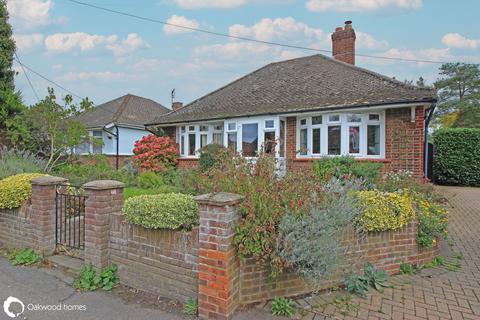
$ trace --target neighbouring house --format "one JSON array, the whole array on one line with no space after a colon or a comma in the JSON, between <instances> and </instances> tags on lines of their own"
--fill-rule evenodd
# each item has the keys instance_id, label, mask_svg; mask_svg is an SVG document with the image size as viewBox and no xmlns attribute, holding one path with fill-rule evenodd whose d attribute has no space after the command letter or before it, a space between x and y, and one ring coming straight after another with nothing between
<instances>
[{"instance_id":1,"label":"neighbouring house","mask_svg":"<svg viewBox=\"0 0 480 320\"><path fill-rule=\"evenodd\" d=\"M121 167L125 161L133 155L134 142L151 133L145 129L144 124L154 118L171 111L171 110L152 100L130 94L128 94L118 98L97 106L75 118L86 126L91 136L104 142L100 144L85 143L76 148L75 153L82 155L93 154L103 154L107 156L111 165L117 168Z\"/></svg>"},{"instance_id":2,"label":"neighbouring house","mask_svg":"<svg viewBox=\"0 0 480 320\"><path fill-rule=\"evenodd\" d=\"M343 27L338 27L332 35L333 59L322 55L316 55L283 61L269 64L184 106L177 104L171 113L157 117L155 121L148 122L147 127L162 127L176 137L181 156L179 162L179 167L194 167L198 165L198 150L206 144L217 143L233 148L246 157L254 157L261 149L276 156L279 164L290 170L299 170L311 166L312 160L324 156L350 155L360 160L383 162L385 171L402 169L412 171L418 177L424 177L424 161L425 129L428 116L436 101L435 92L430 89L415 87L365 69L355 66L355 32L348 20Z\"/></svg>"}]
</instances>

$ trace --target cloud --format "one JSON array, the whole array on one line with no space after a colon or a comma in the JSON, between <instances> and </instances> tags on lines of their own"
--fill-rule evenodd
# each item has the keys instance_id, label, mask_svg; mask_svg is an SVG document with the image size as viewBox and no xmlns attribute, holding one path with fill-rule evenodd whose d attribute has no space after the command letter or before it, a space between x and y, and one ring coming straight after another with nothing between
<instances>
[{"instance_id":1,"label":"cloud","mask_svg":"<svg viewBox=\"0 0 480 320\"><path fill-rule=\"evenodd\" d=\"M456 58L451 55L449 48L426 48L415 50L404 49L396 48L391 48L385 51L372 53L373 55L378 56L393 58L416 60L448 61L453 60ZM407 62L394 61L396 60L379 59L363 57L358 57L358 62L365 63L371 65L385 65L398 64L400 63L405 66ZM416 64L420 66L431 65L423 62L411 62L411 64Z\"/></svg>"},{"instance_id":2,"label":"cloud","mask_svg":"<svg viewBox=\"0 0 480 320\"><path fill-rule=\"evenodd\" d=\"M469 39L457 33L446 33L442 38L442 43L448 47L454 48L469 49L475 49L480 48L480 40Z\"/></svg>"},{"instance_id":3,"label":"cloud","mask_svg":"<svg viewBox=\"0 0 480 320\"><path fill-rule=\"evenodd\" d=\"M199 28L199 24L198 21L194 20L187 19L186 17L182 16L173 15L166 21L171 24L178 25L190 28ZM173 26L169 25L165 25L163 28L165 34L169 35L185 33L193 32L193 30L186 29L184 28L180 28Z\"/></svg>"},{"instance_id":4,"label":"cloud","mask_svg":"<svg viewBox=\"0 0 480 320\"><path fill-rule=\"evenodd\" d=\"M308 10L316 12L334 11L341 12L351 12L374 11L386 8L411 9L416 9L422 7L422 0L308 0L306 6Z\"/></svg>"},{"instance_id":5,"label":"cloud","mask_svg":"<svg viewBox=\"0 0 480 320\"><path fill-rule=\"evenodd\" d=\"M17 48L21 50L28 50L39 45L41 45L44 37L43 34L39 33L36 33L32 34L14 34L14 39L16 43Z\"/></svg>"},{"instance_id":6,"label":"cloud","mask_svg":"<svg viewBox=\"0 0 480 320\"><path fill-rule=\"evenodd\" d=\"M132 76L126 74L122 72L102 71L104 72L68 72L58 78L59 80L66 81L77 81L82 80L80 81L89 80L109 81L122 80L131 80Z\"/></svg>"},{"instance_id":7,"label":"cloud","mask_svg":"<svg viewBox=\"0 0 480 320\"><path fill-rule=\"evenodd\" d=\"M281 40L294 40L299 38L306 39L320 39L325 36L324 32L320 29L310 27L304 23L297 21L291 17L287 17L285 18L278 18L274 19L264 18L259 22L250 27L240 24L236 24L229 27L229 34L237 36L253 38L264 41Z\"/></svg>"},{"instance_id":8,"label":"cloud","mask_svg":"<svg viewBox=\"0 0 480 320\"><path fill-rule=\"evenodd\" d=\"M101 46L111 51L114 55L119 56L125 55L144 47L149 47L148 43L135 33L128 34L126 39L122 40L116 35L102 36L104 35L89 34L82 32L77 32L73 33L61 33L50 35L45 39L45 46L48 53L63 53L78 50L82 52L90 51L100 46Z\"/></svg>"},{"instance_id":9,"label":"cloud","mask_svg":"<svg viewBox=\"0 0 480 320\"><path fill-rule=\"evenodd\" d=\"M45 40L45 46L48 52L68 52L76 49L80 49L80 51L88 51L94 49L96 46L116 42L119 38L115 35L107 36L97 35L93 35L82 32L77 32L73 33L59 33L48 36Z\"/></svg>"},{"instance_id":10,"label":"cloud","mask_svg":"<svg viewBox=\"0 0 480 320\"><path fill-rule=\"evenodd\" d=\"M362 49L381 50L387 49L389 46L388 42L384 40L378 40L371 35L360 31L356 31L356 47Z\"/></svg>"},{"instance_id":11,"label":"cloud","mask_svg":"<svg viewBox=\"0 0 480 320\"><path fill-rule=\"evenodd\" d=\"M7 8L14 26L16 30L28 30L35 29L39 27L44 27L53 23L63 24L66 20L66 17L60 17L57 19L51 19L50 12L54 5L53 0L7 0Z\"/></svg>"},{"instance_id":12,"label":"cloud","mask_svg":"<svg viewBox=\"0 0 480 320\"><path fill-rule=\"evenodd\" d=\"M210 8L235 8L243 5L247 3L247 0L174 0L174 2L184 9L189 9Z\"/></svg>"},{"instance_id":13,"label":"cloud","mask_svg":"<svg viewBox=\"0 0 480 320\"><path fill-rule=\"evenodd\" d=\"M130 33L125 40L123 40L120 42L115 42L107 45L107 49L111 50L116 56L122 56L133 52L137 50L143 48L147 48L151 46L136 33Z\"/></svg>"}]
</instances>

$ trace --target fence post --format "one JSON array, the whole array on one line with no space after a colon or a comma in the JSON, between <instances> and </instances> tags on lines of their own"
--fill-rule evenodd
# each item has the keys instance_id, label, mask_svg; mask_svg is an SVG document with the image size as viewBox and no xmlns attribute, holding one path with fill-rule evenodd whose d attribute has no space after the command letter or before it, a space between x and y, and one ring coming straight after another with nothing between
<instances>
[{"instance_id":1,"label":"fence post","mask_svg":"<svg viewBox=\"0 0 480 320\"><path fill-rule=\"evenodd\" d=\"M123 200L123 192L124 184L120 182L112 180L100 180L87 183L83 185L86 197L85 202L85 245L84 258L86 264L92 264L98 271L109 265L109 242L110 220L110 213L122 212Z\"/></svg>"},{"instance_id":2,"label":"fence post","mask_svg":"<svg viewBox=\"0 0 480 320\"><path fill-rule=\"evenodd\" d=\"M239 260L236 254L236 250L233 244L234 228L239 219L238 208L243 199L241 195L226 193L215 193L194 197L200 207L199 246L199 264L198 268L199 280L199 290L198 294L199 304L199 318L204 319L231 319L239 304Z\"/></svg>"},{"instance_id":3,"label":"fence post","mask_svg":"<svg viewBox=\"0 0 480 320\"><path fill-rule=\"evenodd\" d=\"M32 193L31 204L32 212L31 219L34 229L34 240L35 238L34 248L45 256L52 255L56 247L55 239L56 201L56 187L61 184L66 183L68 179L57 177L47 176L38 178L32 179L31 183L32 187Z\"/></svg>"}]
</instances>

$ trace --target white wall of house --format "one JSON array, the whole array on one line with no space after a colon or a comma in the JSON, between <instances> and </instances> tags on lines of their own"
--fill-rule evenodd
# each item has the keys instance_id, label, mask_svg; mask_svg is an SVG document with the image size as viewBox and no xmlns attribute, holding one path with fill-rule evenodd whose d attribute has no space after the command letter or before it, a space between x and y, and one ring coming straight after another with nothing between
<instances>
[{"instance_id":1,"label":"white wall of house","mask_svg":"<svg viewBox=\"0 0 480 320\"><path fill-rule=\"evenodd\" d=\"M81 148L77 148L76 152L82 154L95 153L99 153L107 155L116 155L116 137L104 130L99 129L97 130L88 130L91 136L97 137L103 141L103 146L93 147L95 146L82 146ZM145 130L131 128L119 127L119 155L126 156L133 155L133 150L135 142L141 139L142 137L150 134L151 133ZM116 134L115 126L107 130L115 134Z\"/></svg>"}]
</instances>

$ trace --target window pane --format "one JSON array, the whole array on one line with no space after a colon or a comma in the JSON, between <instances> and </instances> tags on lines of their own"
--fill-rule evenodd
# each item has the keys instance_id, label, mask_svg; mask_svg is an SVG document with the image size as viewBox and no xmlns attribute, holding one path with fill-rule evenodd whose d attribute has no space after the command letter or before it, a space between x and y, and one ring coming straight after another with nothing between
<instances>
[{"instance_id":1,"label":"window pane","mask_svg":"<svg viewBox=\"0 0 480 320\"><path fill-rule=\"evenodd\" d=\"M367 132L367 154L370 155L380 155L380 126L378 125L368 125Z\"/></svg>"},{"instance_id":2,"label":"window pane","mask_svg":"<svg viewBox=\"0 0 480 320\"><path fill-rule=\"evenodd\" d=\"M207 131L208 131L208 126L204 125L201 125L200 127L200 131L204 132Z\"/></svg>"},{"instance_id":3,"label":"window pane","mask_svg":"<svg viewBox=\"0 0 480 320\"><path fill-rule=\"evenodd\" d=\"M328 154L333 155L340 155L341 153L341 126L329 126L328 129Z\"/></svg>"},{"instance_id":4,"label":"window pane","mask_svg":"<svg viewBox=\"0 0 480 320\"><path fill-rule=\"evenodd\" d=\"M181 132L184 133L185 131L185 126L182 126L181 128Z\"/></svg>"},{"instance_id":5,"label":"window pane","mask_svg":"<svg viewBox=\"0 0 480 320\"><path fill-rule=\"evenodd\" d=\"M360 153L360 127L356 126L355 127L351 126L353 127L349 127L349 153Z\"/></svg>"},{"instance_id":6,"label":"window pane","mask_svg":"<svg viewBox=\"0 0 480 320\"><path fill-rule=\"evenodd\" d=\"M189 126L189 131L195 131L195 126Z\"/></svg>"},{"instance_id":7,"label":"window pane","mask_svg":"<svg viewBox=\"0 0 480 320\"><path fill-rule=\"evenodd\" d=\"M195 155L195 147L196 143L195 138L196 140L196 135L194 134L189 134L189 155Z\"/></svg>"},{"instance_id":8,"label":"window pane","mask_svg":"<svg viewBox=\"0 0 480 320\"><path fill-rule=\"evenodd\" d=\"M214 133L213 136L213 142L214 144L218 144L223 145L223 134L221 133Z\"/></svg>"},{"instance_id":9,"label":"window pane","mask_svg":"<svg viewBox=\"0 0 480 320\"><path fill-rule=\"evenodd\" d=\"M200 134L200 148L202 148L207 145L207 136L206 134L202 134L201 136Z\"/></svg>"},{"instance_id":10,"label":"window pane","mask_svg":"<svg viewBox=\"0 0 480 320\"><path fill-rule=\"evenodd\" d=\"M258 126L257 122L252 124L243 124L242 127L242 151L243 155L248 157L252 157L256 156L256 153L258 149Z\"/></svg>"},{"instance_id":11,"label":"window pane","mask_svg":"<svg viewBox=\"0 0 480 320\"><path fill-rule=\"evenodd\" d=\"M214 128L215 131L223 131L223 125L219 124L221 125L215 125Z\"/></svg>"},{"instance_id":12,"label":"window pane","mask_svg":"<svg viewBox=\"0 0 480 320\"><path fill-rule=\"evenodd\" d=\"M181 155L184 155L185 153L185 138L182 134L181 138L181 142L180 144L181 150Z\"/></svg>"},{"instance_id":13,"label":"window pane","mask_svg":"<svg viewBox=\"0 0 480 320\"><path fill-rule=\"evenodd\" d=\"M275 148L274 149L275 143L275 132L265 132L264 137L264 149L265 153L273 153Z\"/></svg>"},{"instance_id":14,"label":"window pane","mask_svg":"<svg viewBox=\"0 0 480 320\"><path fill-rule=\"evenodd\" d=\"M307 121L306 119L301 119L300 121L300 125L306 125Z\"/></svg>"},{"instance_id":15,"label":"window pane","mask_svg":"<svg viewBox=\"0 0 480 320\"><path fill-rule=\"evenodd\" d=\"M228 148L230 148L235 151L237 150L237 134L235 133L229 133L227 137L228 137Z\"/></svg>"},{"instance_id":16,"label":"window pane","mask_svg":"<svg viewBox=\"0 0 480 320\"><path fill-rule=\"evenodd\" d=\"M369 120L375 121L379 121L380 115L378 114L369 114Z\"/></svg>"},{"instance_id":17,"label":"window pane","mask_svg":"<svg viewBox=\"0 0 480 320\"><path fill-rule=\"evenodd\" d=\"M266 120L265 123L265 128L274 128L274 120Z\"/></svg>"},{"instance_id":18,"label":"window pane","mask_svg":"<svg viewBox=\"0 0 480 320\"><path fill-rule=\"evenodd\" d=\"M312 117L312 125L315 125L322 124L322 116L315 116L317 117Z\"/></svg>"},{"instance_id":19,"label":"window pane","mask_svg":"<svg viewBox=\"0 0 480 320\"><path fill-rule=\"evenodd\" d=\"M284 139L285 133L285 122L284 120L280 120L280 137L279 141L280 145L280 157L285 157L285 137Z\"/></svg>"},{"instance_id":20,"label":"window pane","mask_svg":"<svg viewBox=\"0 0 480 320\"><path fill-rule=\"evenodd\" d=\"M330 115L329 118L329 122L336 122L340 121L340 116L338 115Z\"/></svg>"},{"instance_id":21,"label":"window pane","mask_svg":"<svg viewBox=\"0 0 480 320\"><path fill-rule=\"evenodd\" d=\"M317 128L312 130L313 135L312 144L312 153L317 154L319 154L321 149L320 144L321 146L321 129L319 128Z\"/></svg>"},{"instance_id":22,"label":"window pane","mask_svg":"<svg viewBox=\"0 0 480 320\"><path fill-rule=\"evenodd\" d=\"M93 143L92 152L95 154L100 154L102 153L103 141L103 137L102 139L103 133L102 131L93 131L93 134L92 132L94 139Z\"/></svg>"},{"instance_id":23,"label":"window pane","mask_svg":"<svg viewBox=\"0 0 480 320\"><path fill-rule=\"evenodd\" d=\"M231 131L236 131L236 123L228 123L228 130Z\"/></svg>"},{"instance_id":24,"label":"window pane","mask_svg":"<svg viewBox=\"0 0 480 320\"><path fill-rule=\"evenodd\" d=\"M303 155L307 155L308 141L308 133L307 129L301 129L300 132L300 154Z\"/></svg>"},{"instance_id":25,"label":"window pane","mask_svg":"<svg viewBox=\"0 0 480 320\"><path fill-rule=\"evenodd\" d=\"M361 122L361 115L359 114L348 114L347 117L347 122Z\"/></svg>"}]
</instances>

